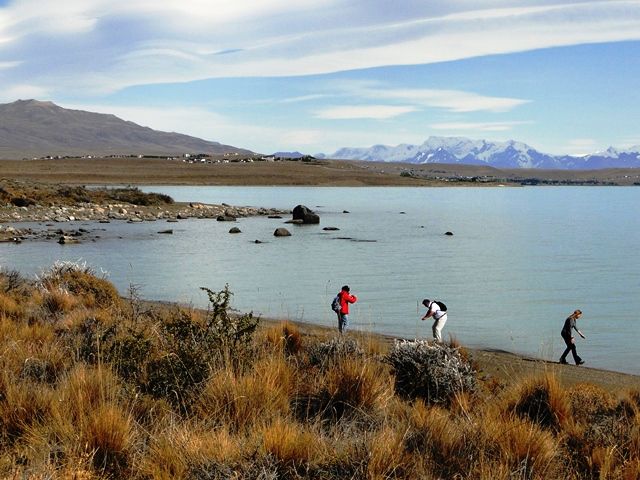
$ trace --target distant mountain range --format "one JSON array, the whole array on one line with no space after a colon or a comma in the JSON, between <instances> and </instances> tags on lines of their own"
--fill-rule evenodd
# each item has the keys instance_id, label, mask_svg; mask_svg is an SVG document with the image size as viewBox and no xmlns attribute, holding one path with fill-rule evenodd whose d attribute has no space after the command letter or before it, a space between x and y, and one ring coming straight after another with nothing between
<instances>
[{"instance_id":1,"label":"distant mountain range","mask_svg":"<svg viewBox=\"0 0 640 480\"><path fill-rule=\"evenodd\" d=\"M119 118L113 115L66 109L52 103L33 100L20 100L7 104L0 104L0 158L40 157L47 155L99 155L122 154L171 155L187 153L213 153L218 154L230 152L252 153L248 150L201 139L183 134L157 131Z\"/></svg>"},{"instance_id":2,"label":"distant mountain range","mask_svg":"<svg viewBox=\"0 0 640 480\"><path fill-rule=\"evenodd\" d=\"M598 152L584 156L556 155L542 153L523 143L515 141L497 142L470 139L462 137L439 137L431 136L421 145L402 144L397 146L376 145L369 148L342 148L330 155L316 154L317 158L324 158L392 162L404 162L418 164L436 163L482 165L500 168L570 169L636 168L640 168L640 145L626 150L618 150L612 147L603 152Z\"/></svg>"}]
</instances>

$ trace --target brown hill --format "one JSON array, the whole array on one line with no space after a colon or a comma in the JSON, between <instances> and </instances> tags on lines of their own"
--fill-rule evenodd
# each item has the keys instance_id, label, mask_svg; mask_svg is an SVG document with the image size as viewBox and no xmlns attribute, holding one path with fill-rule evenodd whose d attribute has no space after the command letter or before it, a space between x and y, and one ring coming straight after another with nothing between
<instances>
[{"instance_id":1,"label":"brown hill","mask_svg":"<svg viewBox=\"0 0 640 480\"><path fill-rule=\"evenodd\" d=\"M219 154L228 152L251 153L247 150L178 133L157 131L119 118L113 115L66 109L52 103L33 100L19 100L8 104L0 104L0 158L38 157L48 155L100 155L123 154L170 155L186 153L202 153Z\"/></svg>"}]
</instances>

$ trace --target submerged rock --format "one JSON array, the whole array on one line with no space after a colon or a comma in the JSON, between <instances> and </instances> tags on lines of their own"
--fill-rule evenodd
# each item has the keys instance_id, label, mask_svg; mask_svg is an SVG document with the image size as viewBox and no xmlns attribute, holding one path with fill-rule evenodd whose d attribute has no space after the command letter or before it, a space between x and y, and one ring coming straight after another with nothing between
<instances>
[{"instance_id":1,"label":"submerged rock","mask_svg":"<svg viewBox=\"0 0 640 480\"><path fill-rule=\"evenodd\" d=\"M281 228L277 228L274 232L274 236L279 237L284 237L291 236L291 233L285 228L279 227Z\"/></svg>"},{"instance_id":2,"label":"submerged rock","mask_svg":"<svg viewBox=\"0 0 640 480\"><path fill-rule=\"evenodd\" d=\"M62 245L63 244L75 244L80 243L80 242L77 237L67 236L69 235L63 235L58 239L58 243Z\"/></svg>"}]
</instances>

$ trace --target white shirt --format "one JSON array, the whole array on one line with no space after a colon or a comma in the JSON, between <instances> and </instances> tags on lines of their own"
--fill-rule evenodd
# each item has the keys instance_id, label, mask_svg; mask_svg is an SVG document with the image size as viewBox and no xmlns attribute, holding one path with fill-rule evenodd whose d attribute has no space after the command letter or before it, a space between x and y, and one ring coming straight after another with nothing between
<instances>
[{"instance_id":1,"label":"white shirt","mask_svg":"<svg viewBox=\"0 0 640 480\"><path fill-rule=\"evenodd\" d=\"M432 313L434 320L438 320L448 313L447 312L440 309L439 305L434 301L432 301L429 306L427 313Z\"/></svg>"}]
</instances>

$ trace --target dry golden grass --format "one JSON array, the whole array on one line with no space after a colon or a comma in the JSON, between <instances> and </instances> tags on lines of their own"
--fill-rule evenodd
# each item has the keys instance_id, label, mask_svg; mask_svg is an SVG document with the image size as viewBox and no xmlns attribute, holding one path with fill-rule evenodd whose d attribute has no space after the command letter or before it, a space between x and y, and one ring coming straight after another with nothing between
<instances>
[{"instance_id":1,"label":"dry golden grass","mask_svg":"<svg viewBox=\"0 0 640 480\"><path fill-rule=\"evenodd\" d=\"M237 376L233 370L228 368L215 373L207 382L196 404L196 411L199 418L212 425L225 426L235 431L245 431L249 428L255 428L270 421L275 418L289 413L290 407L290 396L293 386L293 375L290 367L285 360L279 357L273 357L262 360L255 365L255 370L242 376Z\"/></svg>"},{"instance_id":2,"label":"dry golden grass","mask_svg":"<svg viewBox=\"0 0 640 480\"><path fill-rule=\"evenodd\" d=\"M505 410L510 414L514 414L522 418L527 419L543 427L558 431L572 421L570 401L566 391L562 388L557 379L552 373L548 372L544 375L525 379L519 384L515 386L507 397Z\"/></svg>"},{"instance_id":3,"label":"dry golden grass","mask_svg":"<svg viewBox=\"0 0 640 480\"><path fill-rule=\"evenodd\" d=\"M212 359L204 365L203 377L179 394L181 401L175 403L174 376L191 375L202 366L199 356L217 346L197 336L206 326L205 315L191 309L144 309L134 301L114 301L112 288L83 272L75 277L46 286L31 284L0 294L0 478L173 479L381 479L525 479L529 480L638 479L640 474L640 390L614 394L587 383L566 388L553 373L483 387L476 393L458 394L442 406L429 406L420 400L402 398L394 394L392 372L382 360L389 344L369 334L354 336L361 352L343 356L324 368L311 363L308 354L315 341L331 338L327 332L315 339L290 322L267 328L236 352L222 351L223 358L235 358L234 363ZM169 388L153 389L150 379Z\"/></svg>"},{"instance_id":4,"label":"dry golden grass","mask_svg":"<svg viewBox=\"0 0 640 480\"><path fill-rule=\"evenodd\" d=\"M392 380L386 366L376 362L359 359L346 359L327 372L325 376L326 382L324 387L328 400L326 408L344 411L353 411L362 412L367 414L374 413L379 409L383 408L392 395L393 389Z\"/></svg>"},{"instance_id":5,"label":"dry golden grass","mask_svg":"<svg viewBox=\"0 0 640 480\"><path fill-rule=\"evenodd\" d=\"M285 470L297 470L316 463L316 459L323 459L325 455L325 447L321 439L310 429L289 420L277 418L271 423L263 427L261 432L262 442L262 447L265 453L274 457L280 469Z\"/></svg>"}]
</instances>

